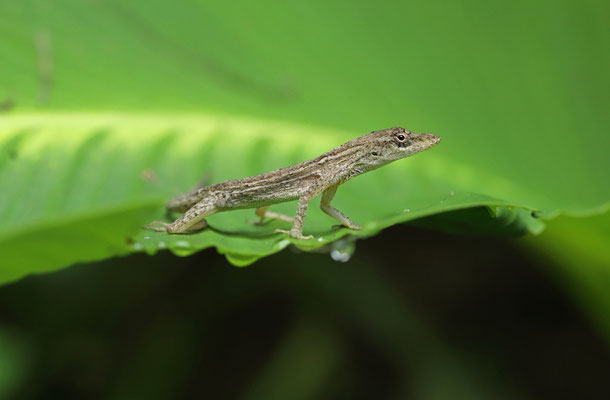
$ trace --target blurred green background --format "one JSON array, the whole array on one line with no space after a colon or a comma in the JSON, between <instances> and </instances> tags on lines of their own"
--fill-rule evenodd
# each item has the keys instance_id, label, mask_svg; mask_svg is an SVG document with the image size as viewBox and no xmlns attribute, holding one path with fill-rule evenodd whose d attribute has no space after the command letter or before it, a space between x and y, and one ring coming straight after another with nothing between
<instances>
[{"instance_id":1,"label":"blurred green background","mask_svg":"<svg viewBox=\"0 0 610 400\"><path fill-rule=\"evenodd\" d=\"M5 398L404 398L608 398L606 381L610 371L610 156L610 7L606 1L516 1L508 3L477 1L335 1L133 2L63 0L0 2L0 217L1 278L3 282L81 262L165 248L158 236L149 250L136 227L161 214L165 198L192 185L207 168L220 180L260 172L314 156L354 136L391 126L439 134L444 140L438 148L347 185L341 206L355 219L362 218L373 238L357 241L355 254L348 263L333 262L324 246L315 254L289 249L239 270L209 249L183 259L162 251L152 258L139 253L31 277L0 287L0 397ZM193 251L213 245L223 252L249 247L229 260L242 265L286 247L275 239L253 240L248 230L243 241L221 234L188 238ZM322 232L329 221L312 214L312 229ZM243 214L218 220L233 228L243 223ZM456 210L483 205L498 213L489 218L484 209ZM531 232L518 240L494 235ZM414 219L395 216L412 206ZM439 205L455 187L456 198Z\"/></svg>"}]
</instances>

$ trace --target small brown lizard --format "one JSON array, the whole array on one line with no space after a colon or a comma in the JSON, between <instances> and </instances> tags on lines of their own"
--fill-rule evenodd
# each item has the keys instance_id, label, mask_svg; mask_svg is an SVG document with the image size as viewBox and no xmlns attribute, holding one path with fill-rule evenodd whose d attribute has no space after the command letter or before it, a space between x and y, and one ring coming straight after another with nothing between
<instances>
[{"instance_id":1,"label":"small brown lizard","mask_svg":"<svg viewBox=\"0 0 610 400\"><path fill-rule=\"evenodd\" d=\"M356 176L375 169L396 160L407 157L432 147L440 141L440 137L432 134L414 133L398 127L372 132L352 140L312 160L251 177L227 181L200 188L172 199L166 204L167 210L185 213L172 223L154 221L146 228L173 234L194 232L206 228L207 224L204 218L218 212L239 209L256 208L255 212L262 220L266 217L294 223L290 230L275 229L275 232L284 233L296 239L312 239L313 235L303 236L302 231L308 205L313 197L322 194L320 206L323 211L346 227L357 230L362 228L330 204L339 185ZM299 199L295 218L268 211L269 205Z\"/></svg>"}]
</instances>

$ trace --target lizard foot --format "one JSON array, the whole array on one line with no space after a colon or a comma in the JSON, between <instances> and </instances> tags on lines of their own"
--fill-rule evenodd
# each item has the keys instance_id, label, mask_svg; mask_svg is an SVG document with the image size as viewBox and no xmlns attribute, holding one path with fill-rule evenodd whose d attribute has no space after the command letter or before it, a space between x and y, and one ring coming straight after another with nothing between
<instances>
[{"instance_id":1,"label":"lizard foot","mask_svg":"<svg viewBox=\"0 0 610 400\"><path fill-rule=\"evenodd\" d=\"M356 224L351 225L349 226L341 224L337 225L333 225L331 228L331 230L335 230L341 228L345 228L355 230L361 230L362 228L360 225Z\"/></svg>"},{"instance_id":2,"label":"lizard foot","mask_svg":"<svg viewBox=\"0 0 610 400\"><path fill-rule=\"evenodd\" d=\"M261 226L265 224L266 222L270 222L269 221L265 221L264 218L263 218L256 220L246 219L246 222L253 225L257 226Z\"/></svg>"},{"instance_id":3,"label":"lizard foot","mask_svg":"<svg viewBox=\"0 0 610 400\"><path fill-rule=\"evenodd\" d=\"M166 232L171 224L169 223L157 221L154 221L149 224L142 227L145 229L152 230L159 232Z\"/></svg>"},{"instance_id":4,"label":"lizard foot","mask_svg":"<svg viewBox=\"0 0 610 400\"><path fill-rule=\"evenodd\" d=\"M297 239L301 239L305 240L314 239L313 235L304 236L302 233L295 230L289 230L291 231L279 229L275 229L274 233L283 233L288 235L293 238Z\"/></svg>"}]
</instances>

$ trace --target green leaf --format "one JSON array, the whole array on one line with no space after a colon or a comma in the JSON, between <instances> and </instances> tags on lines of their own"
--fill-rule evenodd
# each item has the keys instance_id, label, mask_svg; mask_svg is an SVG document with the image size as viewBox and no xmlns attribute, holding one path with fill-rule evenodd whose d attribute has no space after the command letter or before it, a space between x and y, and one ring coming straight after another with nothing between
<instances>
[{"instance_id":1,"label":"green leaf","mask_svg":"<svg viewBox=\"0 0 610 400\"><path fill-rule=\"evenodd\" d=\"M528 239L528 243L539 253L552 263L547 269L548 274L553 278L573 296L575 303L582 305L603 336L610 344L610 254L607 247L610 242L610 213L603 214L586 218L578 218L562 216L549 222L549 230L543 236ZM610 203L605 208L610 210Z\"/></svg>"},{"instance_id":2,"label":"green leaf","mask_svg":"<svg viewBox=\"0 0 610 400\"><path fill-rule=\"evenodd\" d=\"M206 173L218 181L260 173L314 157L351 137L347 132L276 123L171 114L167 116L133 115L33 114L5 117L0 131L2 195L0 199L0 251L3 255L0 282L15 279L27 273L49 271L75 262L90 261L137 251L155 252L166 248L182 256L213 246L236 265L247 265L259 258L279 251L291 244L308 251L324 248L329 252L333 242L348 235L358 238L370 236L391 225L441 213L475 207L490 207L500 211L469 216L470 229L477 228L499 232L514 232L514 219L537 231L530 215L511 207L529 207L471 192L479 186L480 191L503 190L506 182L460 170L461 166L447 162L433 150L392 164L342 185L333 204L362 224L363 230L332 229L336 222L312 206L305 224L305 233L317 235L315 240L294 240L273 232L276 227L290 227L284 222L270 222L259 227L246 221L257 219L251 210L238 210L209 216L210 229L192 235L171 235L140 229L148 222L165 218L164 203L169 197L187 190ZM274 209L289 214L294 214L295 202L277 205ZM472 176L467 181L455 176Z\"/></svg>"},{"instance_id":3,"label":"green leaf","mask_svg":"<svg viewBox=\"0 0 610 400\"><path fill-rule=\"evenodd\" d=\"M274 0L221 2L181 2L174 4L136 0L130 2L57 0L52 8L40 0L0 3L0 66L0 100L11 99L18 110L44 106L54 110L118 110L191 111L294 122L308 126L321 124L359 134L396 125L420 132L433 132L443 137L442 152L448 159L519 185L519 192L510 193L512 200L544 208L586 211L610 201L610 157L606 157L610 136L600 133L609 131L610 62L607 7L593 2L587 7L568 0L511 3L447 1L441 9L429 1L394 2L386 7L371 6L368 1L350 1L348 6L315 0L302 4ZM40 62L53 62L52 77L40 77ZM572 29L564 29L568 20Z\"/></svg>"},{"instance_id":4,"label":"green leaf","mask_svg":"<svg viewBox=\"0 0 610 400\"><path fill-rule=\"evenodd\" d=\"M197 235L171 237L139 231L140 224L163 217L162 205L166 199L189 188L209 172L215 181L252 175L313 157L351 138L376 129L399 125L415 131L434 132L444 139L439 147L356 179L341 187L334 203L366 228L355 236L369 236L392 224L430 217L417 223L444 230L515 233L541 230L541 224L530 216L532 209L547 218L561 213L592 213L610 200L610 136L604 134L610 127L610 63L605 6L592 1L585 6L566 0L506 5L502 3L447 1L441 9L427 1L399 2L381 8L363 0L342 4L318 0L302 3L274 1L198 2L167 3L58 0L51 6L40 0L0 3L0 143L0 235L4 281L35 271L46 271L73 263L142 250L152 252L166 247L182 255L213 245L237 265L245 265L294 242L271 234L277 223L255 228L244 223L250 212L218 214L209 219L214 229ZM294 244L310 251L353 232L328 230L333 222L313 207L305 230L322 236L322 241ZM278 205L278 211L294 213L294 204Z\"/></svg>"}]
</instances>

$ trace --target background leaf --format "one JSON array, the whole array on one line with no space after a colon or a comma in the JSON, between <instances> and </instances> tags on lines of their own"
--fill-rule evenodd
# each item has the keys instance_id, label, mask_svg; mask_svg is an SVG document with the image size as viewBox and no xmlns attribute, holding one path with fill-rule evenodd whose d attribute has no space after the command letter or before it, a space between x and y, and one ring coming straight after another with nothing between
<instances>
[{"instance_id":1,"label":"background leaf","mask_svg":"<svg viewBox=\"0 0 610 400\"><path fill-rule=\"evenodd\" d=\"M38 62L45 52L35 48L36 37L48 35L54 65L48 107L58 110L203 110L340 127L357 134L389 126L404 125L413 130L435 132L444 138L443 154L462 163L521 184L520 202L538 201L541 208L593 209L610 198L608 147L608 136L598 134L610 125L610 117L606 111L610 89L610 54L599 49L607 48L609 36L604 12L595 12L596 0L582 3L541 1L533 5L522 0L511 4L446 2L440 7L428 2L390 3L378 7L364 1L336 2L332 5L319 0L304 5L271 1L251 2L191 2L175 6L159 2L100 2L58 1L51 10L44 2L33 0L1 6L4 35L0 52L5 70L0 87L20 107L35 107L40 89ZM521 29L534 19L538 22L529 30Z\"/></svg>"}]
</instances>

